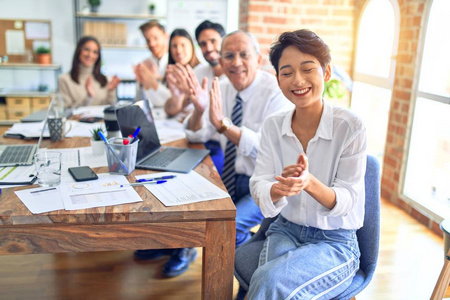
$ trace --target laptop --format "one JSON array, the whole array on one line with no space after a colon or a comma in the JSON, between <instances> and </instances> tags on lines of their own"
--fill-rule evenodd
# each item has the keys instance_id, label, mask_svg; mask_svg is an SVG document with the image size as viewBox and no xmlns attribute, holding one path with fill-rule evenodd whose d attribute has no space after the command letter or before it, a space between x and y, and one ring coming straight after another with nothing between
<instances>
[{"instance_id":1,"label":"laptop","mask_svg":"<svg viewBox=\"0 0 450 300\"><path fill-rule=\"evenodd\" d=\"M33 122L40 122L44 120L46 118L47 114L47 109L42 109L44 110L40 110L28 115L21 119L20 121L24 123ZM65 111L65 117L68 118L72 115L72 109L70 108L66 108Z\"/></svg>"},{"instance_id":2,"label":"laptop","mask_svg":"<svg viewBox=\"0 0 450 300\"><path fill-rule=\"evenodd\" d=\"M42 128L40 136L37 144L31 144L23 145L25 144L7 145L0 145L0 167L20 166L31 165L33 164L34 155L40 147L41 142L43 138L43 134L47 123L47 118L51 107L51 103L46 111L44 110L45 114L43 120L45 120L44 124Z\"/></svg>"},{"instance_id":3,"label":"laptop","mask_svg":"<svg viewBox=\"0 0 450 300\"><path fill-rule=\"evenodd\" d=\"M40 146L41 142L43 138L43 133L45 129L46 121L43 127L37 144L30 144L24 145L25 144L6 145L0 145L0 167L22 166L27 165L32 165L33 163L34 154L36 153Z\"/></svg>"},{"instance_id":4,"label":"laptop","mask_svg":"<svg viewBox=\"0 0 450 300\"><path fill-rule=\"evenodd\" d=\"M134 132L139 125L141 129L138 135L139 141L137 155L136 168L185 173L189 172L209 154L209 150L169 147L162 147L160 143L151 109L148 100L140 100L131 105L120 108L116 110L117 121L123 137L134 133Z\"/></svg>"}]
</instances>

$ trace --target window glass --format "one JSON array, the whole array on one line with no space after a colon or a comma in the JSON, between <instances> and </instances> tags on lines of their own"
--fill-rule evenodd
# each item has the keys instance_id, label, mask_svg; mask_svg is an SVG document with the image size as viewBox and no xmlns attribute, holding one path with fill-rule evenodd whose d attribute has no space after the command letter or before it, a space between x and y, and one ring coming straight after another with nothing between
<instances>
[{"instance_id":1,"label":"window glass","mask_svg":"<svg viewBox=\"0 0 450 300\"><path fill-rule=\"evenodd\" d=\"M420 91L441 96L450 97L450 61L449 57L450 53L450 1L446 0L434 0L432 6L430 13L426 36L421 68L419 87Z\"/></svg>"},{"instance_id":2,"label":"window glass","mask_svg":"<svg viewBox=\"0 0 450 300\"><path fill-rule=\"evenodd\" d=\"M416 104L410 144L404 190L405 195L419 202L427 202L431 197L443 203L450 203L450 105L444 104L424 98L418 98Z\"/></svg>"},{"instance_id":3,"label":"window glass","mask_svg":"<svg viewBox=\"0 0 450 300\"><path fill-rule=\"evenodd\" d=\"M392 53L392 45L394 41L395 27L395 19L392 5L389 0L372 0L367 5L363 13L359 29L356 64L355 68L357 72L385 78L389 78L390 74L391 59Z\"/></svg>"},{"instance_id":4,"label":"window glass","mask_svg":"<svg viewBox=\"0 0 450 300\"><path fill-rule=\"evenodd\" d=\"M386 137L386 133L388 121L391 96L391 90L359 82L355 82L353 86L353 98L361 100L352 102L352 110L362 117L367 131L367 152L372 155L377 157L381 162L383 156Z\"/></svg>"},{"instance_id":5,"label":"window glass","mask_svg":"<svg viewBox=\"0 0 450 300\"><path fill-rule=\"evenodd\" d=\"M450 96L450 40L448 30L450 26L450 0L434 0L429 14L420 74L419 83L419 96L416 100L414 117L412 127L403 193L414 201L421 204L444 218L450 218L450 105L435 100Z\"/></svg>"}]
</instances>

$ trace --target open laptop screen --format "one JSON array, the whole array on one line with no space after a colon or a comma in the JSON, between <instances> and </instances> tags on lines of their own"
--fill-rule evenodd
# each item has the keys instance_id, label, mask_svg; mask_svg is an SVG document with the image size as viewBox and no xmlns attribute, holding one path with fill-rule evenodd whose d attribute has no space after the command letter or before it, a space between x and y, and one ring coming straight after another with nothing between
<instances>
[{"instance_id":1,"label":"open laptop screen","mask_svg":"<svg viewBox=\"0 0 450 300\"><path fill-rule=\"evenodd\" d=\"M149 154L159 150L160 146L159 138L156 131L156 128L152 114L147 100L136 101L133 105L126 106L116 110L117 119L121 132L124 137L134 133L137 127L141 125L141 129L138 135L139 141L137 157L137 162Z\"/></svg>"}]
</instances>

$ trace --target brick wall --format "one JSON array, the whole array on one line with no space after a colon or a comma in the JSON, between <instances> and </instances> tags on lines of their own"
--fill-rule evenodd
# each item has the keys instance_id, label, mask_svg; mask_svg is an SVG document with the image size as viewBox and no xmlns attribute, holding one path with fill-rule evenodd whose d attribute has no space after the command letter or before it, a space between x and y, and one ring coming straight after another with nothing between
<instances>
[{"instance_id":1,"label":"brick wall","mask_svg":"<svg viewBox=\"0 0 450 300\"><path fill-rule=\"evenodd\" d=\"M383 164L382 185L382 196L402 208L421 223L425 225L438 235L442 236L442 232L439 228L438 223L417 207L405 202L399 197L402 189L402 172L406 162L408 152L408 138L410 134L413 115L414 103L415 80L419 71L417 65L420 41L422 32L422 28L426 19L425 15L431 2L426 0L399 0L400 14L400 31L396 69L389 119L385 153Z\"/></svg>"},{"instance_id":2,"label":"brick wall","mask_svg":"<svg viewBox=\"0 0 450 300\"><path fill-rule=\"evenodd\" d=\"M363 8L368 0L240 0L240 29L252 32L259 40L263 54L267 54L270 45L276 36L284 31L305 28L315 31L329 45L332 52L332 63L339 65L352 75L355 41L357 33L356 28ZM407 137L410 133L412 120L414 81L416 74L419 70L416 66L419 40L424 20L424 16L430 1L426 0L398 0L400 11L400 30L397 61L389 119L382 178L382 196L402 208L419 221L441 236L442 234L437 223L422 212L400 199L399 194L401 190L401 174L407 155Z\"/></svg>"},{"instance_id":3,"label":"brick wall","mask_svg":"<svg viewBox=\"0 0 450 300\"><path fill-rule=\"evenodd\" d=\"M261 46L262 53L267 56L270 45L278 35L285 31L306 28L315 32L330 46L332 58L332 63L340 66L349 73L353 68L352 64L354 44L354 23L355 1L351 0L240 0L240 29L253 33L257 38Z\"/></svg>"}]
</instances>

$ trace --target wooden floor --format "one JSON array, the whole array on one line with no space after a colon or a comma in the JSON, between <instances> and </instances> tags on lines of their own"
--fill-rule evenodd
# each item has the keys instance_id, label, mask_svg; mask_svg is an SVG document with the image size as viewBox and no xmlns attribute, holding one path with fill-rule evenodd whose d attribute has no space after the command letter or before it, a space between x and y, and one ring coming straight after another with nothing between
<instances>
[{"instance_id":1,"label":"wooden floor","mask_svg":"<svg viewBox=\"0 0 450 300\"><path fill-rule=\"evenodd\" d=\"M199 248L199 257L187 272L181 276L171 279L162 279L160 272L165 259L145 263L134 261L130 251L74 254L7 256L0 256L0 299L125 299L129 300L150 299L154 300L163 299L199 299L201 287L201 252ZM402 211L382 200L382 229L380 255L376 275L370 284L357 298L358 300L371 299L429 299L443 264L443 240L432 233L424 226L415 221Z\"/></svg>"}]
</instances>

